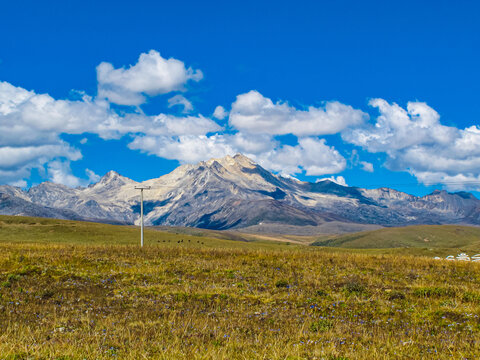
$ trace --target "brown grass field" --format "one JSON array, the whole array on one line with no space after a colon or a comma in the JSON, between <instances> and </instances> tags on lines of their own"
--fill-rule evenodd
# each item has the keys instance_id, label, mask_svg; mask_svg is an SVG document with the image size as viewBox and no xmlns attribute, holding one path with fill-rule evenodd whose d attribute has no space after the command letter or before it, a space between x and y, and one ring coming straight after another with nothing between
<instances>
[{"instance_id":1,"label":"brown grass field","mask_svg":"<svg viewBox=\"0 0 480 360\"><path fill-rule=\"evenodd\" d=\"M381 253L377 250L363 253L282 243L233 241L211 237L153 231L146 231L146 247L138 248L138 229L108 225L28 218L0 217L0 359L344 359L479 359L480 352L480 263L435 261L431 257Z\"/></svg>"}]
</instances>

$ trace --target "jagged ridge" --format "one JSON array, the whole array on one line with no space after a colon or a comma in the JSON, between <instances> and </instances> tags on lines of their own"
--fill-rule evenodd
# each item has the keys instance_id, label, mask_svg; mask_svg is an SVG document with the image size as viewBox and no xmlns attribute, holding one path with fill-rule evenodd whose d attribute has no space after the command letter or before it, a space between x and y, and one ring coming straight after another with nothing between
<instances>
[{"instance_id":1,"label":"jagged ridge","mask_svg":"<svg viewBox=\"0 0 480 360\"><path fill-rule=\"evenodd\" d=\"M215 229L250 228L273 223L298 227L321 227L327 223L349 224L346 228L354 230L354 224L373 224L383 226L398 226L416 224L442 224L455 223L480 224L480 201L467 192L451 193L436 191L426 196L418 197L387 188L369 189L342 186L328 180L317 183L310 183L282 177L271 173L241 154L201 162L195 165L184 165L159 178L146 181L140 184L151 186L151 190L145 192L145 220L148 225L190 226ZM45 182L26 191L7 185L0 186L0 214L29 215L75 219L84 219L131 224L137 222L139 216L138 191L133 188L139 183L120 175L114 171L110 171L96 183L86 188L69 188L63 185Z\"/></svg>"}]
</instances>

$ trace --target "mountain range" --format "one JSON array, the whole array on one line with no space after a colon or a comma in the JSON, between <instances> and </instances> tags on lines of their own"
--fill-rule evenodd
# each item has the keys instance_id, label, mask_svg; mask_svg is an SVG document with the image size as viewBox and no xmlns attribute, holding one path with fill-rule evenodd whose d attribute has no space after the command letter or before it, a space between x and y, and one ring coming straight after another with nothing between
<instances>
[{"instance_id":1,"label":"mountain range","mask_svg":"<svg viewBox=\"0 0 480 360\"><path fill-rule=\"evenodd\" d=\"M49 182L45 182L28 190L8 185L0 185L0 214L34 216L124 224L138 224L140 207L138 185L151 186L150 190L144 190L144 204L145 224L150 226L161 225L193 227L213 229L243 229L241 231L291 233L302 235L317 233L340 233L372 229L388 226L401 226L419 224L461 224L480 225L480 200L470 193L464 192L451 193L437 190L426 196L418 197L388 188L368 189L344 186L328 180L311 183L275 175L241 154L237 154L192 165L183 165L166 175L140 183L112 171L103 176L100 181L87 187L73 188Z\"/></svg>"}]
</instances>

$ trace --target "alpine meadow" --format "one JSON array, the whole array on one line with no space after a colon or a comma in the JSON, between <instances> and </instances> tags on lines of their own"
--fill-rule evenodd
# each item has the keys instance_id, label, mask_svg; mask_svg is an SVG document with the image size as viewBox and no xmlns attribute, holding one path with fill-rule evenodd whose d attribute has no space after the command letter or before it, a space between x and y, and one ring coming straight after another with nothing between
<instances>
[{"instance_id":1,"label":"alpine meadow","mask_svg":"<svg viewBox=\"0 0 480 360\"><path fill-rule=\"evenodd\" d=\"M119 226L23 217L0 217L1 249L0 264L1 274L0 321L4 324L0 340L0 351L5 359L50 358L67 359L210 358L248 359L252 358L291 359L466 358L474 359L480 350L480 288L480 263L438 261L427 255L444 255L458 248L419 249L420 256L413 256L409 248L398 248L383 252L378 250L343 250L306 246L311 239L292 239L264 240L240 235L234 240L200 231L196 234L150 230L146 232L146 247L138 248L137 229ZM475 241L461 246L479 246L478 234ZM430 235L439 234L435 228ZM430 233L427 227L422 235Z\"/></svg>"}]
</instances>

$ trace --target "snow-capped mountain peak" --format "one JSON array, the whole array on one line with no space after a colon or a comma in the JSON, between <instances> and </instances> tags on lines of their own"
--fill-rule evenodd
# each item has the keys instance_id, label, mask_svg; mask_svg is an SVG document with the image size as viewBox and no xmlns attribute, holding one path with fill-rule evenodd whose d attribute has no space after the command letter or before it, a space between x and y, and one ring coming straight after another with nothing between
<instances>
[{"instance_id":1,"label":"snow-capped mountain peak","mask_svg":"<svg viewBox=\"0 0 480 360\"><path fill-rule=\"evenodd\" d=\"M438 190L421 198L388 188L370 189L342 186L328 180L315 183L303 182L275 175L241 154L199 162L195 164L182 165L170 173L140 184L151 186L150 190L144 192L146 223L157 225L193 226L219 229L240 228L270 223L279 224L273 230L285 225L296 227L301 226L320 227L329 222L348 224L349 229L355 228L354 223L382 225L386 226L416 224L463 223L480 224L480 201L467 192L452 193ZM134 188L138 183L111 170L96 183L86 188L73 189L62 185L45 182L26 191L6 185L0 187L0 213L46 216L91 219L108 222L136 223L139 217L139 192Z\"/></svg>"}]
</instances>

